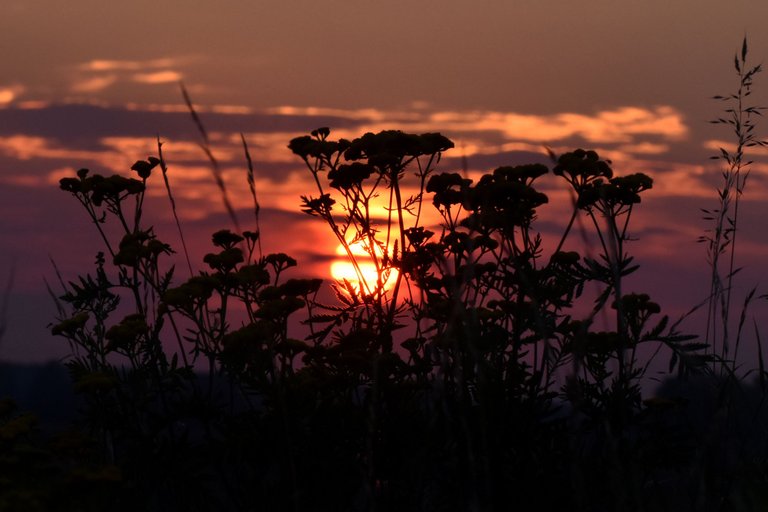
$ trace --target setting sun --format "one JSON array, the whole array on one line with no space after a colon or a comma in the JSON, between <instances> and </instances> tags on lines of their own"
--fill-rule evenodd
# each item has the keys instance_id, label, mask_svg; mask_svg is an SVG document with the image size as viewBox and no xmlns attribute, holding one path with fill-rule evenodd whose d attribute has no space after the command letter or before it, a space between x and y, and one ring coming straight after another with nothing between
<instances>
[{"instance_id":1,"label":"setting sun","mask_svg":"<svg viewBox=\"0 0 768 512\"><path fill-rule=\"evenodd\" d=\"M367 294L372 293L376 290L380 272L377 268L377 264L373 261L362 242L358 241L350 245L350 250L357 263L357 270L343 246L339 244L336 249L337 258L331 263L330 272L333 279L337 281L347 280L355 288ZM396 269L386 269L381 277L384 291L390 289L395 282L397 274ZM377 255L382 251L377 250ZM361 277L363 282L359 282Z\"/></svg>"}]
</instances>

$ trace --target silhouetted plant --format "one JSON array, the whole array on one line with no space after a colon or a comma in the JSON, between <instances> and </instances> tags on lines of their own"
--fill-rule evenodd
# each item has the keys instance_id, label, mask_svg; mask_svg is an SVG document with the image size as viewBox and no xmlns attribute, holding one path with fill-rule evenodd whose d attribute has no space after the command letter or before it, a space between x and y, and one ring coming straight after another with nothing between
<instances>
[{"instance_id":1,"label":"silhouetted plant","mask_svg":"<svg viewBox=\"0 0 768 512\"><path fill-rule=\"evenodd\" d=\"M749 103L755 76L763 70L761 65L751 67L747 65L748 45L745 36L740 52L734 56L734 66L739 79L739 85L735 93L726 95L715 95L714 99L727 103L723 116L710 122L729 126L735 137L736 148L732 152L720 147L720 154L710 158L725 162L722 187L717 190L718 206L714 209L702 209L704 220L713 224L698 240L707 245L707 258L711 271L705 341L711 344L713 352L719 357L725 366L730 362L730 371L735 369L735 355L731 351L731 343L735 341L735 352L738 352L743 322L739 325L736 339L732 341L731 318L732 294L735 274L741 269L736 266L736 247L739 206L751 169L752 162L747 155L749 148L768 146L767 142L758 138L755 132L755 119L766 108ZM754 296L754 289L748 297Z\"/></svg>"},{"instance_id":2,"label":"silhouetted plant","mask_svg":"<svg viewBox=\"0 0 768 512\"><path fill-rule=\"evenodd\" d=\"M210 271L197 273L178 286L173 285L174 266L164 270L165 258L174 251L142 223L146 184L156 166L165 170L165 162L152 156L133 165L140 179L117 176L105 177L80 169L76 177L61 179L61 189L72 194L83 206L101 236L109 256L97 254L95 273L64 285L65 293L57 299L61 317L51 331L68 339L74 353L68 364L76 389L85 397L87 428L101 438L104 461L120 465L126 479L139 488L142 500L159 507L172 503L207 509L214 500L230 505L242 497L221 495L232 476L226 470L215 476L222 464L208 452L225 442L221 437L226 424L224 410L253 414L257 408L252 399L273 400L270 410L282 415L280 381L294 370L296 356L304 350L304 343L287 337L288 316L305 305L306 296L316 293L320 280L283 280L280 275L297 262L284 254L255 256L259 233L246 231L241 235L225 230L213 234L214 251L203 258ZM240 329L230 328L230 302L241 301L247 316L247 324ZM208 382L203 386L193 371L202 361L208 365ZM162 345L167 336L176 339L176 351Z\"/></svg>"},{"instance_id":3,"label":"silhouetted plant","mask_svg":"<svg viewBox=\"0 0 768 512\"><path fill-rule=\"evenodd\" d=\"M660 308L645 295L622 295L621 279L637 268L625 251L631 213L642 192L652 187L650 177L640 174L614 178L610 165L592 151L577 150L559 157L553 173L564 178L576 193L575 214L591 218L602 251L599 260L583 259L576 253L562 251L572 220L553 255L543 256L541 235L533 229L537 209L549 201L533 184L549 170L543 165L501 167L474 183L458 174L434 173L431 163L439 161L439 153L453 145L431 133L420 136L392 132L370 133L352 141L329 139L330 131L324 127L292 141L289 147L306 162L321 196L303 198L305 213L322 218L353 259L352 245L363 239L369 258L380 261L379 277L396 269L398 278L390 292L384 286L386 278L355 291L348 281L335 284L340 306L316 305L332 313L309 317L309 324L327 325L314 336L323 339L334 332L330 346L308 354L303 372L317 372L317 367L351 377L347 387L350 397L363 386L367 415L366 464L370 487L392 486L376 455L392 445L380 417L399 408L381 389L411 382L408 401L434 404L409 411L412 419L429 412L424 422L439 421L445 430L442 447L436 445L434 457L457 462L450 470L464 484L460 499L469 507L485 507L499 498L483 484L498 477L515 492L538 485L523 473L495 474L499 454L524 453L521 443L531 444L535 438L555 451L545 457L551 471L568 471L564 460L554 461L568 446L553 447L554 433L564 420L546 420L556 412L558 396L570 402L577 416L590 419L593 431L608 423L607 435L626 440L638 423L643 408L639 381L648 365L640 366L635 355L639 344L653 342L667 345L675 358L696 367L705 361L696 355L703 346L669 328L666 316L654 325L648 321ZM410 162L414 167L416 198L406 202L407 208L390 203L388 211L400 213L396 221L376 219L370 201L382 185L390 189L386 194L397 199ZM568 313L588 280L604 286L587 318L574 321ZM616 312L615 332L590 332L594 315L612 305ZM425 192L430 193L441 222L435 226L420 225ZM569 364L577 368L561 395L557 390L557 379L566 376ZM358 354L353 361L326 357L335 348L339 354ZM392 340L388 334L398 329L399 338ZM428 165L421 165L419 157L428 156Z\"/></svg>"},{"instance_id":4,"label":"silhouetted plant","mask_svg":"<svg viewBox=\"0 0 768 512\"><path fill-rule=\"evenodd\" d=\"M262 254L253 164L243 138L257 229L241 232L201 120L185 95L236 231L220 230L212 234L213 251L203 257L204 271L196 272L184 246L190 277L177 283L169 258L174 252L143 217L146 183L160 169L174 216L175 204L161 151L131 166L138 177L102 176L83 169L60 185L80 202L105 243L92 272L64 284L53 332L69 341L73 353L67 365L84 403L84 429L97 446L84 458L61 459L89 469L101 496L81 507L107 503L122 509L329 510L492 510L530 502L543 509L568 506L577 510L643 510L670 507L699 509L718 493L731 505L747 493L723 469L768 474L763 459L747 465L730 462L731 450L744 455L744 445L729 437L723 449L712 449L711 431L690 420L704 401L688 408L685 384L669 382L660 397L648 396L642 385L651 361L638 355L647 346L670 351L669 372L706 372L715 358L695 336L681 333L649 295L626 290L625 277L639 269L628 251L632 214L653 181L643 173L615 176L610 162L582 148L554 158L553 170L539 164L499 167L475 180L457 173L437 172L442 155L454 144L440 133L410 134L392 130L334 141L327 127L290 141L289 147L306 165L317 190L301 197L301 210L325 223L351 263L357 278L332 283L333 298L319 301L320 279L287 279L297 261L287 254ZM759 109L738 104L731 120L740 141L736 154L722 153L729 165L714 236L707 238L713 273L712 297L726 320L734 258L725 280L719 274L718 257L734 247L738 200L749 172L743 149L758 143L749 116ZM537 228L537 213L550 202L539 185L545 179L561 180L574 195L573 210L559 237L548 246ZM597 256L584 257L570 247L571 229L578 218L586 219ZM738 382L731 380L716 389L726 407L755 406L753 397L740 402ZM759 68L746 69L746 44L736 62L742 87L733 100L743 101ZM0 442L27 419L0 411ZM302 310L310 334L297 340L291 328ZM744 422L735 412L710 423L724 429ZM729 355L726 326L718 360ZM587 285L597 287L594 298L582 294ZM367 261L376 269L371 277L362 270ZM746 430L745 435L758 438L761 429Z\"/></svg>"},{"instance_id":5,"label":"silhouetted plant","mask_svg":"<svg viewBox=\"0 0 768 512\"><path fill-rule=\"evenodd\" d=\"M87 426L100 440L103 462L121 468L121 477L141 491L126 506L164 507L174 503L194 508L203 502L234 509L266 505L273 508L360 509L414 506L420 509L487 507L524 496L541 496L549 487L548 478L565 487L548 495L549 504L564 505L575 492L590 501L600 494L612 506L643 501L636 491L658 468L643 458L649 440L637 441L653 408L643 405L640 381L647 367L636 360L638 345L657 342L670 348L674 357L693 367L702 364L697 345L668 325L667 318L651 321L661 310L647 295L622 293L622 278L636 269L625 249L631 213L652 180L641 173L618 178L596 152L579 150L560 156L553 170L576 194L572 219L581 214L591 219L600 250L597 260L564 249L573 220L566 227L555 252L545 256L541 234L535 230L536 211L549 200L535 185L549 170L540 164L498 168L475 182L459 175L434 171L442 153L454 145L440 134L415 135L392 131L333 142L324 127L290 142L290 147L307 165L320 195L303 197L303 211L324 221L354 264L359 280L335 283L336 305L317 301L320 279L283 279L296 260L285 254L260 255L258 232L220 230L211 237L215 250L202 259L208 268L175 285L173 267L163 270L171 250L143 220L144 192L155 168L166 169L163 159L151 157L132 166L140 179L94 175L85 170L60 182L83 206L105 244L106 254L97 254L95 272L68 283L59 301L61 317L51 330L71 342L74 356L68 363L76 388L85 397ZM574 320L571 310L587 282L599 283L601 290L586 317ZM306 307L310 333L304 341L289 336L290 317ZM615 330L595 333L592 320L607 307L615 309ZM354 245L359 243L376 269L375 283L365 280ZM577 484L570 475L580 464L594 465L595 474ZM245 316L239 328L230 321L233 303L241 303ZM626 477L609 492L601 480L610 474ZM378 196L387 198L382 216L372 208ZM194 375L202 363L207 370L207 382ZM427 213L429 193L435 211ZM175 350L162 341L175 338ZM338 472L319 470L330 463Z\"/></svg>"}]
</instances>

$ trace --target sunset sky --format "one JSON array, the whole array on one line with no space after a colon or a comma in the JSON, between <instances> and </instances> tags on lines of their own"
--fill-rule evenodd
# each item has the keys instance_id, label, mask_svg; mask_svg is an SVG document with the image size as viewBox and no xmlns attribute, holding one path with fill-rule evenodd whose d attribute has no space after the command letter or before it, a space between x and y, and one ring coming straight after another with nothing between
<instances>
[{"instance_id":1,"label":"sunset sky","mask_svg":"<svg viewBox=\"0 0 768 512\"><path fill-rule=\"evenodd\" d=\"M313 192L308 175L286 146L290 139L320 126L330 126L334 136L353 137L376 130L440 131L456 143L438 169L457 171L463 155L473 176L501 165L548 161L544 145L559 153L583 146L611 159L616 173L645 172L656 180L638 211L633 235L641 240L630 247L643 266L633 284L675 314L684 312L706 296L708 283L704 247L695 241L706 226L698 209L715 207L720 164L708 158L733 142L727 129L706 123L724 108L710 96L733 92L737 85L732 59L747 34L753 64L768 58L768 3L763 1L559 0L412 0L368 1L138 0L123 3L83 0L4 0L0 21L0 173L0 285L12 277L6 312L8 329L0 343L0 360L40 362L66 355L66 343L47 334L56 313L42 279L55 284L54 259L65 280L89 270L99 246L95 231L71 197L58 190L58 180L85 166L95 172L128 174L131 163L157 153L156 137L160 136L184 226L197 262L209 248L210 232L230 226L178 86L183 81L202 115L243 225L252 219L240 138L244 133L254 157L266 250L290 253L299 260L298 274L327 276L337 249L317 222L299 212L299 195ZM739 263L745 266L739 286L767 285L768 157L758 151L742 209ZM150 206L158 233L170 243L177 244L159 182ZM554 232L563 188L553 179L542 185L553 201L543 229ZM753 96L755 104L768 104L768 76L758 75ZM758 126L758 134L768 133L768 124Z\"/></svg>"}]
</instances>

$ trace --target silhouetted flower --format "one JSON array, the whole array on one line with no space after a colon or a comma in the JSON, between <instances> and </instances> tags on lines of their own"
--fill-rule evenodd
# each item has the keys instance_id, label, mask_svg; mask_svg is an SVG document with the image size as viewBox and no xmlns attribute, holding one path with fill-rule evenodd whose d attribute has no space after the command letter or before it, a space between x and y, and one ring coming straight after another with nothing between
<instances>
[{"instance_id":1,"label":"silhouetted flower","mask_svg":"<svg viewBox=\"0 0 768 512\"><path fill-rule=\"evenodd\" d=\"M297 261L293 258L283 253L268 254L264 259L266 263L270 264L281 271L287 268L297 266Z\"/></svg>"},{"instance_id":2,"label":"silhouetted flower","mask_svg":"<svg viewBox=\"0 0 768 512\"><path fill-rule=\"evenodd\" d=\"M336 201L332 199L329 194L322 194L320 198L314 198L305 196L301 196L302 202L302 211L310 215L324 217L330 214L333 205Z\"/></svg>"},{"instance_id":3,"label":"silhouetted flower","mask_svg":"<svg viewBox=\"0 0 768 512\"><path fill-rule=\"evenodd\" d=\"M317 158L330 158L334 153L339 152L342 148L338 142L329 141L324 138L318 138L311 136L301 136L291 140L288 147L293 153L306 160L310 157ZM317 130L312 132L315 135L321 135Z\"/></svg>"},{"instance_id":4,"label":"silhouetted flower","mask_svg":"<svg viewBox=\"0 0 768 512\"><path fill-rule=\"evenodd\" d=\"M192 277L180 286L166 290L162 297L163 302L168 306L190 312L196 308L202 306L212 295L219 283L217 279L208 275L200 275Z\"/></svg>"},{"instance_id":5,"label":"silhouetted flower","mask_svg":"<svg viewBox=\"0 0 768 512\"><path fill-rule=\"evenodd\" d=\"M133 314L127 316L119 323L111 327L105 334L105 338L108 342L107 347L108 350L130 350L140 337L147 334L149 328L142 314Z\"/></svg>"},{"instance_id":6,"label":"silhouetted flower","mask_svg":"<svg viewBox=\"0 0 768 512\"><path fill-rule=\"evenodd\" d=\"M613 174L608 161L600 160L599 155L594 151L586 151L582 149L577 149L575 151L563 154L558 158L558 162L552 170L555 175L564 177L573 187L578 195L586 185L598 178L611 178Z\"/></svg>"},{"instance_id":7,"label":"silhouetted flower","mask_svg":"<svg viewBox=\"0 0 768 512\"><path fill-rule=\"evenodd\" d=\"M212 236L212 242L214 246L221 247L225 249L228 249L233 247L244 240L242 236L232 233L229 229L225 229L215 232Z\"/></svg>"},{"instance_id":8,"label":"silhouetted flower","mask_svg":"<svg viewBox=\"0 0 768 512\"><path fill-rule=\"evenodd\" d=\"M158 158L150 156L146 161L142 160L138 160L132 165L131 170L136 171L141 178L145 180L151 175L151 171L161 162Z\"/></svg>"},{"instance_id":9,"label":"silhouetted flower","mask_svg":"<svg viewBox=\"0 0 768 512\"><path fill-rule=\"evenodd\" d=\"M149 231L139 231L124 235L119 245L119 249L113 260L115 265L137 266L144 259L155 258L161 254L170 254L174 252L169 245L157 240L155 236Z\"/></svg>"},{"instance_id":10,"label":"silhouetted flower","mask_svg":"<svg viewBox=\"0 0 768 512\"><path fill-rule=\"evenodd\" d=\"M328 178L331 182L330 185L335 188L342 190L346 190L360 184L371 175L374 169L371 165L365 164L358 162L354 162L351 164L343 164L328 172Z\"/></svg>"},{"instance_id":11,"label":"silhouetted flower","mask_svg":"<svg viewBox=\"0 0 768 512\"><path fill-rule=\"evenodd\" d=\"M209 265L213 269L223 273L227 273L233 270L236 266L244 261L244 256L242 250L236 247L229 247L216 254L212 253L206 254L202 260Z\"/></svg>"},{"instance_id":12,"label":"silhouetted flower","mask_svg":"<svg viewBox=\"0 0 768 512\"><path fill-rule=\"evenodd\" d=\"M90 317L87 312L80 312L71 317L60 322L52 327L51 332L54 335L59 335L70 336L83 329Z\"/></svg>"},{"instance_id":13,"label":"silhouetted flower","mask_svg":"<svg viewBox=\"0 0 768 512\"><path fill-rule=\"evenodd\" d=\"M467 191L473 180L463 178L459 173L443 173L433 176L427 181L426 190L429 193L434 193L433 200L434 207L442 207L449 208L450 206L463 203L466 197Z\"/></svg>"}]
</instances>

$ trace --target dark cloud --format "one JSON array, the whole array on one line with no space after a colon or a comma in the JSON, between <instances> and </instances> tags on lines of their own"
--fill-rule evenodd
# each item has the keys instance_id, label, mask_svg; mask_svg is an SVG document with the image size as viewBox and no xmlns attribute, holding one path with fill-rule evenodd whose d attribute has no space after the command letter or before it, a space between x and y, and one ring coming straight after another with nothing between
<instances>
[{"instance_id":1,"label":"dark cloud","mask_svg":"<svg viewBox=\"0 0 768 512\"><path fill-rule=\"evenodd\" d=\"M166 138L198 140L198 132L188 112L168 112L77 104L56 104L40 108L11 108L0 109L0 136L23 135L49 138L71 149L103 150L98 141L106 137L134 137L153 138L157 135ZM201 112L200 116L208 132L245 133L308 132L320 126L332 126L338 128L351 128L364 121L340 117L257 113L251 114L226 114L214 112Z\"/></svg>"}]
</instances>

